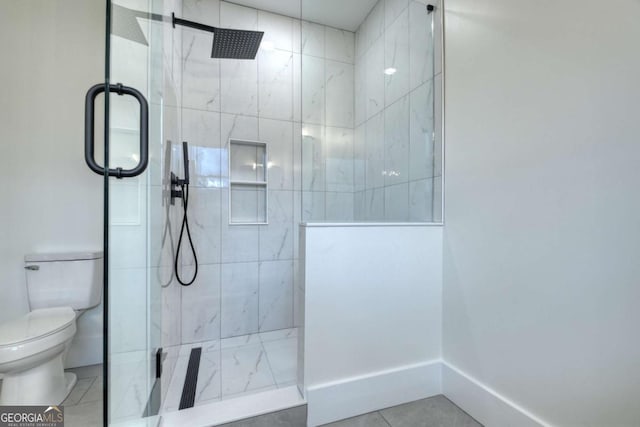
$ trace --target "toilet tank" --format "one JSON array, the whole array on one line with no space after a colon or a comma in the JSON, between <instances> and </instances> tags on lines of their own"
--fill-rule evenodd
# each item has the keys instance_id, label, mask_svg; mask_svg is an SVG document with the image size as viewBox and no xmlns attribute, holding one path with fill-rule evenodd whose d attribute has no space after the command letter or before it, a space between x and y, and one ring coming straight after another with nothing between
<instances>
[{"instance_id":1,"label":"toilet tank","mask_svg":"<svg viewBox=\"0 0 640 427\"><path fill-rule=\"evenodd\" d=\"M89 252L49 253L30 254L25 256L25 268L29 302L31 310L42 308L59 307L67 306L77 310L92 308L100 304L102 296L103 258L103 253L99 251Z\"/></svg>"}]
</instances>

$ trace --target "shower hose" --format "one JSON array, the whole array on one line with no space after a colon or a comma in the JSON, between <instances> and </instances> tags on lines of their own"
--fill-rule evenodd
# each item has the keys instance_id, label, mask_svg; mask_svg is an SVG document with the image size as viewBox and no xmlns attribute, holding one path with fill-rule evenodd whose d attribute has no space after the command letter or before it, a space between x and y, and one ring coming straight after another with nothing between
<instances>
[{"instance_id":1,"label":"shower hose","mask_svg":"<svg viewBox=\"0 0 640 427\"><path fill-rule=\"evenodd\" d=\"M190 232L187 213L188 213L189 188L189 184L180 184L181 192L181 196L183 207L183 218L175 256L174 269L177 281L183 286L189 286L194 283L198 273L198 264L197 255ZM193 276L190 281L186 281L180 275L178 267L182 242L185 233L185 229L193 257L195 270Z\"/></svg>"}]
</instances>

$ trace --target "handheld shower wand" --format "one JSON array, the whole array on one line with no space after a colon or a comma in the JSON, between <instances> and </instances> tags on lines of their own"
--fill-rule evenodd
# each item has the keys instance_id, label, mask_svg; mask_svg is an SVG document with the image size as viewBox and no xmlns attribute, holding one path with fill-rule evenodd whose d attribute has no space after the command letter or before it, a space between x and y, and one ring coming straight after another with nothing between
<instances>
[{"instance_id":1,"label":"handheld shower wand","mask_svg":"<svg viewBox=\"0 0 640 427\"><path fill-rule=\"evenodd\" d=\"M196 279L198 272L198 264L197 255L190 232L188 219L189 186L190 180L188 150L188 144L185 140L183 144L184 179L179 179L172 171L171 176L171 203L173 204L175 198L181 198L183 207L183 218L175 256L174 265L175 277L182 286L190 286ZM185 280L180 276L179 269L179 264L180 252L185 231L189 242L195 265L195 270L193 276L189 281Z\"/></svg>"}]
</instances>

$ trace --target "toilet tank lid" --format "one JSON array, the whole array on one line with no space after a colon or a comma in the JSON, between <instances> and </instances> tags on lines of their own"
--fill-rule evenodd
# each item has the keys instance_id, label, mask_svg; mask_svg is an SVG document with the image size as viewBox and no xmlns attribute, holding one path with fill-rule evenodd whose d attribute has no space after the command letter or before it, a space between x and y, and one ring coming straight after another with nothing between
<instances>
[{"instance_id":1,"label":"toilet tank lid","mask_svg":"<svg viewBox=\"0 0 640 427\"><path fill-rule=\"evenodd\" d=\"M103 257L103 251L86 251L84 252L70 252L48 253L38 253L25 255L25 262L45 262L64 261L87 260L99 259Z\"/></svg>"}]
</instances>

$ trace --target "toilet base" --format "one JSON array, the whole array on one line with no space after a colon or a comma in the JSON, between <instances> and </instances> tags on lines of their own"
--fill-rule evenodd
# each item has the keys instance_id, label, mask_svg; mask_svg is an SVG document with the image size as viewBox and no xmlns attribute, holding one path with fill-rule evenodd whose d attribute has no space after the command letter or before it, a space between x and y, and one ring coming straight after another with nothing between
<instances>
[{"instance_id":1,"label":"toilet base","mask_svg":"<svg viewBox=\"0 0 640 427\"><path fill-rule=\"evenodd\" d=\"M5 372L0 393L0 405L60 405L66 398L77 382L77 378L75 374L68 372L64 372L62 360L62 352L43 364L19 372Z\"/></svg>"}]
</instances>

